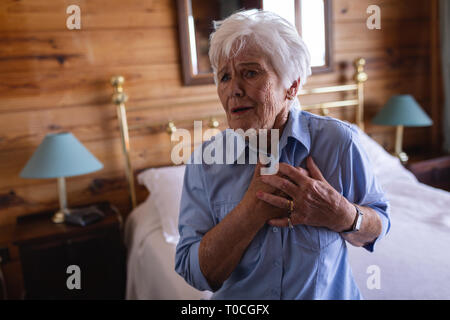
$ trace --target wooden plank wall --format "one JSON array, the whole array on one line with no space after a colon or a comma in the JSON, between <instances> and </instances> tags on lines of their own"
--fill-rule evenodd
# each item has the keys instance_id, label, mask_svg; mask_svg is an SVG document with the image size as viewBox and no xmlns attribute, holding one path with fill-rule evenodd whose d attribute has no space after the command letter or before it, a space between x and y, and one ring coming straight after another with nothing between
<instances>
[{"instance_id":1,"label":"wooden plank wall","mask_svg":"<svg viewBox=\"0 0 450 320\"><path fill-rule=\"evenodd\" d=\"M19 173L46 134L51 132L70 131L104 164L104 169L95 173L67 179L68 199L70 206L103 200L112 201L125 215L130 210L125 180L118 127L114 106L110 102L112 91L109 81L111 76L121 74L126 78L125 89L131 100L126 105L135 107L158 103L166 104L166 108L153 108L133 114L130 121L136 123L146 120L163 121L195 115L207 115L210 110L222 110L218 102L202 103L203 98L216 94L214 85L186 87L182 84L175 0L76 0L70 1L40 0L2 0L0 7L0 225L10 225L15 223L16 216L58 206L56 180L32 180L19 178ZM336 68L334 72L310 77L308 87L338 84L354 75L353 60L361 55L367 60L366 71L369 77L366 87L366 119L372 118L393 93L411 93L428 112L430 101L430 6L427 0L333 0L334 59ZM149 166L166 162L170 146L167 134L151 134L143 129L132 133L132 159L135 171ZM420 128L406 130L405 147L427 151L432 129ZM66 6L77 3L81 9L81 30L66 30ZM382 19L381 30L368 30L366 26L366 8L372 4L380 5ZM393 146L393 130L368 125L369 133L389 149ZM191 102L185 107L171 107L171 103L184 100ZM139 187L138 201L142 201L148 193Z\"/></svg>"}]
</instances>

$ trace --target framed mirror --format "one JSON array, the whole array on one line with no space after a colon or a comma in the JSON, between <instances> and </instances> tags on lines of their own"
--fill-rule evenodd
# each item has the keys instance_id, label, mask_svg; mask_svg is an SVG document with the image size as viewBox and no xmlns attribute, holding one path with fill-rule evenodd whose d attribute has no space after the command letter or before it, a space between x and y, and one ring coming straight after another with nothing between
<instances>
[{"instance_id":1,"label":"framed mirror","mask_svg":"<svg viewBox=\"0 0 450 320\"><path fill-rule=\"evenodd\" d=\"M275 12L294 24L305 42L311 54L312 74L333 71L332 58L332 15L331 0L207 0L177 0L177 8L179 31L179 37L183 79L185 85L214 84L212 69L208 58L209 36L214 30L214 21L222 20L238 10L247 9L262 9Z\"/></svg>"}]
</instances>

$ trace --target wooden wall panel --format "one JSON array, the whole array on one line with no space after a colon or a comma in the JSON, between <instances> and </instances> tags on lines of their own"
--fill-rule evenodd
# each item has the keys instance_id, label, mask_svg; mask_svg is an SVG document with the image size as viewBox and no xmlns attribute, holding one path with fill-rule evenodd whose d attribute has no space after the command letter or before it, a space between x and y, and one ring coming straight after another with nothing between
<instances>
[{"instance_id":1,"label":"wooden wall panel","mask_svg":"<svg viewBox=\"0 0 450 320\"><path fill-rule=\"evenodd\" d=\"M370 5L378 5L381 9L382 23L389 21L397 21L420 20L428 20L430 9L424 0L421 4L419 1L404 1L382 0L372 1L374 0L333 0L333 15L335 23L340 23L357 20L358 21L364 20L369 15L365 12Z\"/></svg>"},{"instance_id":2,"label":"wooden wall panel","mask_svg":"<svg viewBox=\"0 0 450 320\"><path fill-rule=\"evenodd\" d=\"M20 31L16 32L0 32L3 49L0 53L0 72L23 71L32 71L39 73L43 70L61 70L62 66L66 70L79 71L84 68L104 66L142 65L168 63L173 63L178 61L176 28L171 27L150 28L89 30L74 30L39 32L34 30L24 34Z\"/></svg>"},{"instance_id":3,"label":"wooden wall panel","mask_svg":"<svg viewBox=\"0 0 450 320\"><path fill-rule=\"evenodd\" d=\"M110 0L71 1L81 7L82 30L70 31L65 27L67 1L49 0L5 0L0 3L0 153L0 225L13 224L17 215L26 214L58 206L55 180L26 180L17 176L47 132L71 131L105 165L103 170L84 176L69 178L67 182L69 203L80 204L101 200L110 200L127 214L129 209L115 106L111 104L112 86L108 83L112 75L122 74L125 78L124 90L129 96L128 107L136 110L128 114L131 124L140 124L150 121L158 122L205 116L212 110L221 112L214 85L186 87L182 84L175 1L171 0L126 1ZM366 121L378 111L391 95L397 93L412 93L428 112L430 101L429 79L430 75L430 11L428 2L417 0L333 0L334 72L316 75L308 79L307 87L338 84L349 81L354 73L353 60L362 55L366 60L366 71L369 77L366 87ZM135 173L153 165L162 165L169 162L170 150L169 138L166 133L152 134L150 130L141 129L131 132L132 159ZM409 129L405 130L405 147L426 150L431 133L429 128ZM393 128L367 125L369 133L387 148L393 148ZM367 7L372 4L381 6L382 30L368 30L366 26ZM144 187L138 187L138 200L142 201L148 194ZM188 102L186 106L180 106L180 102Z\"/></svg>"},{"instance_id":4,"label":"wooden wall panel","mask_svg":"<svg viewBox=\"0 0 450 320\"><path fill-rule=\"evenodd\" d=\"M0 26L0 31L23 31L27 32L31 30L40 31L66 31L66 9L69 5L74 4L80 6L82 17L82 30L103 29L123 29L157 27L176 27L175 8L174 1L158 0L130 0L122 1L100 0L79 0L67 1L35 0L27 1L3 0L0 4L0 14L3 22Z\"/></svg>"},{"instance_id":5,"label":"wooden wall panel","mask_svg":"<svg viewBox=\"0 0 450 320\"><path fill-rule=\"evenodd\" d=\"M0 106L0 113L25 110L36 111L44 109L59 109L68 106L103 106L109 104L112 94L112 88L108 80L113 76L120 74L126 78L125 89L129 97L129 106L144 106L163 103L165 99L169 99L168 103L187 98L194 102L201 99L205 95L216 95L216 87L210 86L183 87L179 72L179 65L175 63L167 64L156 64L137 66L115 66L99 67L93 66L85 69L73 70L45 70L41 72L29 71L5 72L0 80L0 94L3 102ZM44 94L47 99L40 99Z\"/></svg>"}]
</instances>

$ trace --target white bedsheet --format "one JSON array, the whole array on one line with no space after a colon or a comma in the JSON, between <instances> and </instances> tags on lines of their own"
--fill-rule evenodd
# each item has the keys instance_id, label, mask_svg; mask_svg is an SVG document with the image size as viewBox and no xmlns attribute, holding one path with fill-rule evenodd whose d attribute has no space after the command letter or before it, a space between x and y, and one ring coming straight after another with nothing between
<instances>
[{"instance_id":1,"label":"white bedsheet","mask_svg":"<svg viewBox=\"0 0 450 320\"><path fill-rule=\"evenodd\" d=\"M364 133L360 132L361 141L365 148L372 163L377 179L382 186L390 203L391 230L387 236L377 244L373 253L348 245L349 251L349 260L357 283L365 299L450 299L450 193L418 182L414 175L402 166L399 160L389 154L378 144ZM380 289L369 289L367 282L373 271L367 272L371 265L378 267L380 272Z\"/></svg>"},{"instance_id":2,"label":"white bedsheet","mask_svg":"<svg viewBox=\"0 0 450 320\"><path fill-rule=\"evenodd\" d=\"M357 248L348 244L350 261L356 281L365 299L450 299L450 193L419 183L413 175L401 165L399 161L387 153L374 141L362 133L362 141L367 151L377 176L386 193L391 205L391 229L388 235L376 245L375 252L371 253L362 248ZM211 297L209 292L200 292L188 286L174 270L175 245L165 241L158 217L154 212L153 204L148 200L132 211L126 223L126 243L129 250L128 259L127 299L198 299ZM366 284L369 277L367 270L370 265L378 266L380 273L380 289L369 289Z\"/></svg>"},{"instance_id":3,"label":"white bedsheet","mask_svg":"<svg viewBox=\"0 0 450 320\"><path fill-rule=\"evenodd\" d=\"M353 271L354 276L365 299L450 299L450 193L445 191L427 186L416 181L415 177L400 165L389 167L379 179L386 193L391 205L391 229L388 235L376 245L375 251L371 253L349 245L349 258ZM369 289L366 282L373 272L367 273L367 269L372 265L378 266L380 273L380 289Z\"/></svg>"}]
</instances>

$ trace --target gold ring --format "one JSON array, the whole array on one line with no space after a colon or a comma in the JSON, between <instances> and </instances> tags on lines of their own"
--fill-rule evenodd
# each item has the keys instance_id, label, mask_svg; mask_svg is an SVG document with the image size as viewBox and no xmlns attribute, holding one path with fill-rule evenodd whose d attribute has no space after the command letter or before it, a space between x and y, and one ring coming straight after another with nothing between
<instances>
[{"instance_id":1,"label":"gold ring","mask_svg":"<svg viewBox=\"0 0 450 320\"><path fill-rule=\"evenodd\" d=\"M290 206L289 211L291 214L294 210L294 204L293 200L289 200L289 206Z\"/></svg>"}]
</instances>

